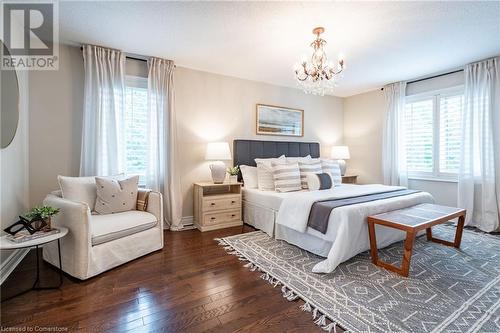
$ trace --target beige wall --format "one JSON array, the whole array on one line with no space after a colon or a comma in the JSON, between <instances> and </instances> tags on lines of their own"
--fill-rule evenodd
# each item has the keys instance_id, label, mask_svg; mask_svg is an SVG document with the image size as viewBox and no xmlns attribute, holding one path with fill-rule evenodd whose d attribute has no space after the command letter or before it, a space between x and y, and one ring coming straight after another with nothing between
<instances>
[{"instance_id":1,"label":"beige wall","mask_svg":"<svg viewBox=\"0 0 500 333\"><path fill-rule=\"evenodd\" d=\"M79 48L61 45L59 51L59 71L34 71L30 73L30 131L29 148L30 162L29 166L30 180L30 202L32 206L40 204L48 192L58 188L57 175L77 176L79 172L81 136L81 131L83 115L83 86L84 80L83 59Z\"/></svg>"},{"instance_id":2,"label":"beige wall","mask_svg":"<svg viewBox=\"0 0 500 333\"><path fill-rule=\"evenodd\" d=\"M175 77L176 98L175 102L178 125L179 151L179 166L180 170L184 205L183 210L183 216L192 216L192 182L211 179L208 164L204 159L206 143L212 141L226 141L230 143L235 139L315 141L320 142L322 149L322 153L326 153L331 145L341 144L343 135L343 122L342 99L334 97L322 97L306 95L301 90L281 87L177 67ZM304 137L297 138L255 135L255 123L256 103L276 105L304 109Z\"/></svg>"},{"instance_id":3,"label":"beige wall","mask_svg":"<svg viewBox=\"0 0 500 333\"><path fill-rule=\"evenodd\" d=\"M317 141L321 143L325 153L332 144L341 144L343 135L343 123L342 98L322 97L307 95L296 89L286 88L178 67L175 73L176 108L178 125L178 146L179 154L178 165L181 177L183 201L183 215L188 218L192 215L192 182L210 179L208 163L203 160L206 142L222 140L230 142L237 137L243 139ZM40 203L48 192L57 188L57 174L78 176L80 156L81 127L83 104L83 61L79 47L60 46L60 69L56 72L33 72L30 78L30 124L30 201L32 205ZM255 135L255 103L262 103L305 109L305 134L303 138L285 138ZM138 63L127 68L138 76L145 72L144 63Z\"/></svg>"},{"instance_id":4,"label":"beige wall","mask_svg":"<svg viewBox=\"0 0 500 333\"><path fill-rule=\"evenodd\" d=\"M385 102L383 91L379 90L369 92L349 97L344 99L344 141L350 150L351 158L347 164L347 173L358 174L360 183L383 183L381 148L382 144Z\"/></svg>"},{"instance_id":5,"label":"beige wall","mask_svg":"<svg viewBox=\"0 0 500 333\"><path fill-rule=\"evenodd\" d=\"M344 99L344 143L350 147L351 158L348 162L348 173L358 174L361 183L383 183L382 162L382 149L383 131L385 112L385 100L383 91L377 90L353 96ZM410 179L408 186L410 188L429 192L433 195L437 203L445 205L454 206L457 204L457 183L451 182L434 181ZM419 92L425 91L424 87L419 87Z\"/></svg>"}]
</instances>

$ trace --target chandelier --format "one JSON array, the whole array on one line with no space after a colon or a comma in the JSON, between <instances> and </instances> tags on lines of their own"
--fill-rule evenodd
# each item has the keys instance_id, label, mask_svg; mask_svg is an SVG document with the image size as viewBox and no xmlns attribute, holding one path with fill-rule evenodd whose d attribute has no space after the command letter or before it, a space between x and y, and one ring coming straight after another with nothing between
<instances>
[{"instance_id":1,"label":"chandelier","mask_svg":"<svg viewBox=\"0 0 500 333\"><path fill-rule=\"evenodd\" d=\"M326 30L322 27L313 28L313 34L315 34L316 38L310 45L314 50L310 62L306 60L302 60L300 64L296 64L294 70L297 82L304 92L322 96L326 93L331 91L337 86L337 82L341 77L338 75L344 70L344 61L340 59L336 65L328 61L324 48L326 41L319 36Z\"/></svg>"}]
</instances>

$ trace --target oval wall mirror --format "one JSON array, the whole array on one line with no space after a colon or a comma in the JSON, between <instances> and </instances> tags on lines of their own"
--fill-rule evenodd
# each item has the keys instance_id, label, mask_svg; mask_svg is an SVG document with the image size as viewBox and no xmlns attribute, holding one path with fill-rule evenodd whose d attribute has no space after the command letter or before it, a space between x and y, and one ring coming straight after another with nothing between
<instances>
[{"instance_id":1,"label":"oval wall mirror","mask_svg":"<svg viewBox=\"0 0 500 333\"><path fill-rule=\"evenodd\" d=\"M1 102L0 109L0 126L1 148L6 148L13 140L17 130L19 119L19 90L17 74L15 70L0 70L0 98ZM0 46L3 50L2 60L1 58L2 64L5 57L10 58L10 52L4 45L2 41L0 41Z\"/></svg>"}]
</instances>

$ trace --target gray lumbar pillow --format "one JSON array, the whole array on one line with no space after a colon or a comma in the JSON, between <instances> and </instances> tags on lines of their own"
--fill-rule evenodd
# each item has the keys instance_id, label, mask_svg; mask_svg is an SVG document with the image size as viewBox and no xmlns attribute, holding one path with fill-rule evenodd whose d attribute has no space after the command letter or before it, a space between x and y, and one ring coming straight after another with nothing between
<instances>
[{"instance_id":1,"label":"gray lumbar pillow","mask_svg":"<svg viewBox=\"0 0 500 333\"><path fill-rule=\"evenodd\" d=\"M334 183L332 175L329 173L322 173L316 174L312 173L308 173L306 176L308 188L312 191L315 190L324 190L333 188L335 186Z\"/></svg>"},{"instance_id":2,"label":"gray lumbar pillow","mask_svg":"<svg viewBox=\"0 0 500 333\"><path fill-rule=\"evenodd\" d=\"M127 211L135 210L137 200L139 176L135 176L124 180L120 180L104 177L95 177L97 192L97 197L95 205L95 211L100 214L110 214Z\"/></svg>"}]
</instances>

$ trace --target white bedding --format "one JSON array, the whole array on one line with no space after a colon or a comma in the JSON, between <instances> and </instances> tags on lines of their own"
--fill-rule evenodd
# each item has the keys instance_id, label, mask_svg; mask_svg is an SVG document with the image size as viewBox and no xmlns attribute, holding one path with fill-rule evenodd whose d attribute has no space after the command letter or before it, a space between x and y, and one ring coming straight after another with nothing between
<instances>
[{"instance_id":1,"label":"white bedding","mask_svg":"<svg viewBox=\"0 0 500 333\"><path fill-rule=\"evenodd\" d=\"M366 220L368 216L424 203L433 203L433 198L429 193L421 192L405 196L391 198L336 208L331 213L327 232L324 234L307 226L309 214L312 205L316 200L335 199L377 193L393 190L399 188L375 184L371 185L355 185L343 184L330 190L281 193L251 189L244 190L243 194L245 204L244 209L250 211L257 223L253 225L271 235L269 231L274 229L274 235L275 239L281 239L319 255L326 256L325 260L320 262L313 268L313 272L322 273L332 272L338 265L360 253L369 249L369 241ZM405 238L405 234L398 230L377 226L377 248L382 248ZM272 216L263 212L277 212ZM274 219L275 225L271 225Z\"/></svg>"}]
</instances>

